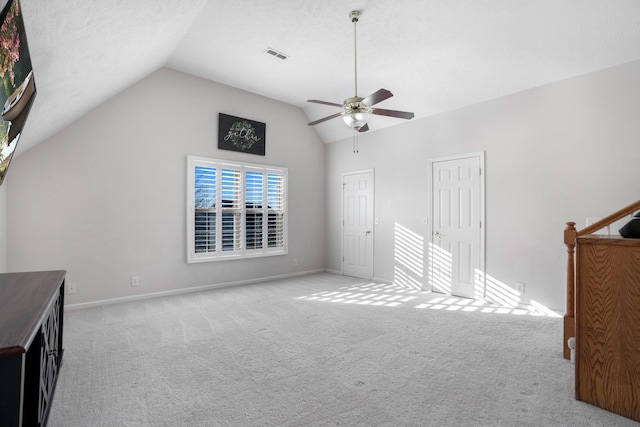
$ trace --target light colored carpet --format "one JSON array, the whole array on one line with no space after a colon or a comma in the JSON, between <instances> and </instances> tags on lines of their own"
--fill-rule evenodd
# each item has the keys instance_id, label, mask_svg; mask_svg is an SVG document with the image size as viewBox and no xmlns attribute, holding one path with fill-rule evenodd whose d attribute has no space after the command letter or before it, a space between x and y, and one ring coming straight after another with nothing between
<instances>
[{"instance_id":1,"label":"light colored carpet","mask_svg":"<svg viewBox=\"0 0 640 427\"><path fill-rule=\"evenodd\" d=\"M64 358L48 426L505 426L636 426L635 422L578 401L573 398L573 366L561 356L562 319L529 315L513 310L498 310L491 306L392 285L378 285L329 274L317 274L297 278L67 312L65 316Z\"/></svg>"}]
</instances>

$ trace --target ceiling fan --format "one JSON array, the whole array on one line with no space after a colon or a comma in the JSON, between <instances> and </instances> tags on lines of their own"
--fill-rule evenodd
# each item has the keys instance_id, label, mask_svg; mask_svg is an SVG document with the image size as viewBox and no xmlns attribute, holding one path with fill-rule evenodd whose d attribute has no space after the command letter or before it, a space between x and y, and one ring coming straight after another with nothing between
<instances>
[{"instance_id":1,"label":"ceiling fan","mask_svg":"<svg viewBox=\"0 0 640 427\"><path fill-rule=\"evenodd\" d=\"M380 89L372 94L364 98L358 96L357 81L357 44L356 25L360 18L361 12L357 10L350 12L349 17L354 24L354 57L355 95L344 100L342 104L335 103L317 100L308 100L308 102L339 107L341 107L342 111L309 123L310 126L318 124L337 117L341 116L347 125L355 130L355 134L368 131L369 129L367 122L372 114L405 119L412 119L415 113L393 110L375 108L372 106L393 96L393 95L388 89Z\"/></svg>"}]
</instances>

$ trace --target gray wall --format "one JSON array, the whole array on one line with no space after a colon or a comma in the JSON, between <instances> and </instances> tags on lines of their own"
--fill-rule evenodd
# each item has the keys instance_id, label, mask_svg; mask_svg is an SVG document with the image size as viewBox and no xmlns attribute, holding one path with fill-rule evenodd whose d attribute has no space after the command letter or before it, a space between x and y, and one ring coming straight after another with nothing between
<instances>
[{"instance_id":1,"label":"gray wall","mask_svg":"<svg viewBox=\"0 0 640 427\"><path fill-rule=\"evenodd\" d=\"M89 113L56 135L14 159L7 183L7 228L8 256L8 271L68 269L67 282L77 282L77 294L67 295L67 303L72 304L194 287L228 283L324 269L324 146L314 130L306 125L306 117L301 109L282 103L171 70L161 69ZM186 155L205 156L288 167L289 177L289 254L284 256L194 264L186 264ZM217 124L219 111L267 123L266 157L217 149ZM130 287L132 274L140 277L140 287Z\"/></svg>"},{"instance_id":2,"label":"gray wall","mask_svg":"<svg viewBox=\"0 0 640 427\"><path fill-rule=\"evenodd\" d=\"M6 238L7 226L6 215L7 211L6 206L6 185L2 185L0 188L0 273L3 273L7 271L7 252L6 254L7 246Z\"/></svg>"},{"instance_id":3,"label":"gray wall","mask_svg":"<svg viewBox=\"0 0 640 427\"><path fill-rule=\"evenodd\" d=\"M561 234L566 221L574 220L583 228L587 217L602 217L638 199L640 127L640 61L372 133L360 138L360 154L353 154L351 139L323 146L300 109L163 68L90 113L54 137L14 159L8 181L0 189L0 235L7 233L6 269L12 271L63 268L69 270L69 280L78 283L78 293L67 297L70 304L328 268L340 272L341 173L375 168L376 188L375 275L379 279L396 280L394 247L396 223L429 241L429 229L420 220L429 215L430 183L427 167L428 159L480 151L486 152L486 273L505 286L514 288L516 280L526 283L525 301L532 300L563 311L566 256ZM290 255L256 260L187 265L185 251L186 154L247 160L289 167L290 185ZM218 111L267 122L267 157L217 151L215 141ZM130 288L130 276L136 274L142 279L140 288ZM3 265L3 248L0 244L0 270ZM6 207L7 226L3 227L3 211ZM293 268L293 257L300 262Z\"/></svg>"},{"instance_id":4,"label":"gray wall","mask_svg":"<svg viewBox=\"0 0 640 427\"><path fill-rule=\"evenodd\" d=\"M398 280L394 255L395 225L400 224L423 238L426 246L430 237L430 228L422 224L421 217L430 216L430 179L427 166L429 159L482 151L486 153L486 273L495 279L496 285L514 288L516 282L525 282L524 303L531 299L551 308L564 310L566 250L563 244L564 222L574 220L580 229L586 225L586 217L603 217L639 199L640 177L640 61L524 92L362 136L359 142L360 154L353 154L351 139L327 145L326 160L328 225L327 240L327 268L340 272L341 173L375 168L375 210L380 223L375 229L375 277L386 280ZM375 115L369 125L375 129ZM427 279L416 277L425 284Z\"/></svg>"}]
</instances>

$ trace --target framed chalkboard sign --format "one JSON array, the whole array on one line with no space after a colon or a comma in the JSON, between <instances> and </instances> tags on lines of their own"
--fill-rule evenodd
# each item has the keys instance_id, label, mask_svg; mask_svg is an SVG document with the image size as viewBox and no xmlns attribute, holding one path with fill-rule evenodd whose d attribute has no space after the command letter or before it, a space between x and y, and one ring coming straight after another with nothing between
<instances>
[{"instance_id":1,"label":"framed chalkboard sign","mask_svg":"<svg viewBox=\"0 0 640 427\"><path fill-rule=\"evenodd\" d=\"M265 142L266 124L264 123L220 113L219 114L218 149L237 151L265 156Z\"/></svg>"}]
</instances>

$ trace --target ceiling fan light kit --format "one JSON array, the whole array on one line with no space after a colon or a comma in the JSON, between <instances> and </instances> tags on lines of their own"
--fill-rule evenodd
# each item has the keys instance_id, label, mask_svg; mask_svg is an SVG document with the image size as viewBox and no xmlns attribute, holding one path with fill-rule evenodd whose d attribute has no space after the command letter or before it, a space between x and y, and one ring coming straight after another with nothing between
<instances>
[{"instance_id":1,"label":"ceiling fan light kit","mask_svg":"<svg viewBox=\"0 0 640 427\"><path fill-rule=\"evenodd\" d=\"M361 12L357 10L349 12L349 17L354 26L354 80L355 96L346 99L340 104L325 101L315 100L308 100L308 102L340 107L342 108L342 112L333 114L318 120L308 123L308 125L315 125L337 117L342 116L344 123L354 130L356 137L358 132L365 132L369 130L367 122L372 114L405 119L412 119L415 113L393 110L389 110L373 108L374 105L393 96L391 92L385 89L380 89L374 93L365 98L359 97L357 92L357 39L356 26L361 16Z\"/></svg>"},{"instance_id":2,"label":"ceiling fan light kit","mask_svg":"<svg viewBox=\"0 0 640 427\"><path fill-rule=\"evenodd\" d=\"M343 108L345 112L342 117L344 122L350 127L358 131L360 131L367 123L373 110L362 103L363 98L355 96L344 101Z\"/></svg>"}]
</instances>

